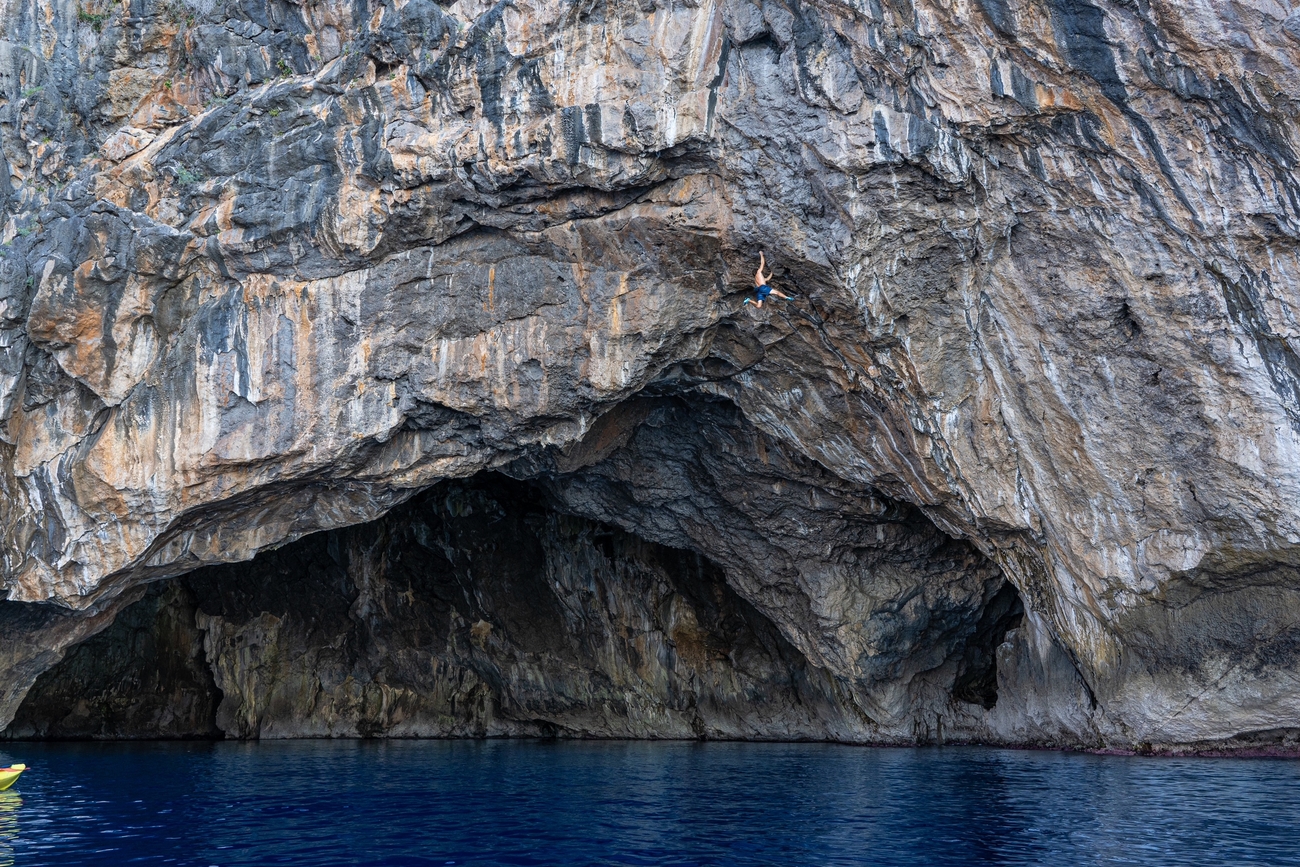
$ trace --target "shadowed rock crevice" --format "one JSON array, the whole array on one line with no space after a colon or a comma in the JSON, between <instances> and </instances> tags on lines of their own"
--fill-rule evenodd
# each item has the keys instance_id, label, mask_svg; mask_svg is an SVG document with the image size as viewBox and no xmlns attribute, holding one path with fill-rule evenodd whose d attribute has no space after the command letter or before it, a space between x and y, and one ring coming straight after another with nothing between
<instances>
[{"instance_id":1,"label":"shadowed rock crevice","mask_svg":"<svg viewBox=\"0 0 1300 867\"><path fill-rule=\"evenodd\" d=\"M1009 631L1019 626L1024 616L1024 606L1014 587L1008 582L1002 586L983 609L974 633L967 639L965 651L953 689L953 696L958 700L979 704L988 710L996 705L998 694L997 650L1004 642Z\"/></svg>"},{"instance_id":2,"label":"shadowed rock crevice","mask_svg":"<svg viewBox=\"0 0 1300 867\"><path fill-rule=\"evenodd\" d=\"M20 739L155 739L220 737L215 717L220 696L204 657L202 635L194 626L196 608L194 598L182 581L153 586L143 599L126 608L106 630L69 650L60 663L39 677L3 736Z\"/></svg>"}]
</instances>

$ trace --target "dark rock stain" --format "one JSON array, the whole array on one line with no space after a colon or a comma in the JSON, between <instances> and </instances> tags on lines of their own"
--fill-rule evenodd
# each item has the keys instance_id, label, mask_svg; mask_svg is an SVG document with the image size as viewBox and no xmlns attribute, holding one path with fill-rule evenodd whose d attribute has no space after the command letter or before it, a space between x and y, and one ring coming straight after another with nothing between
<instances>
[{"instance_id":1,"label":"dark rock stain","mask_svg":"<svg viewBox=\"0 0 1300 867\"><path fill-rule=\"evenodd\" d=\"M580 106L568 106L561 109L560 125L561 129L561 136L565 150L565 161L571 168L578 165L583 144L587 141L587 137L583 122L583 112Z\"/></svg>"},{"instance_id":2,"label":"dark rock stain","mask_svg":"<svg viewBox=\"0 0 1300 867\"><path fill-rule=\"evenodd\" d=\"M1050 4L1054 29L1067 61L1075 68L1097 82L1102 93L1121 110L1143 138L1174 194L1193 221L1199 223L1196 211L1184 192L1150 123L1129 105L1127 90L1119 74L1112 49L1105 32L1105 15L1101 9L1083 0L1051 0Z\"/></svg>"},{"instance_id":3,"label":"dark rock stain","mask_svg":"<svg viewBox=\"0 0 1300 867\"><path fill-rule=\"evenodd\" d=\"M722 85L725 78L732 45L730 35L724 35L721 46L717 73L708 86L709 94L707 108L706 128L711 134L716 110L719 89Z\"/></svg>"},{"instance_id":4,"label":"dark rock stain","mask_svg":"<svg viewBox=\"0 0 1300 867\"><path fill-rule=\"evenodd\" d=\"M1053 26L1067 61L1075 68L1087 75L1099 84L1104 95L1118 104L1127 103L1127 93L1117 70L1113 53L1105 32L1103 11L1085 0L1049 0Z\"/></svg>"},{"instance_id":5,"label":"dark rock stain","mask_svg":"<svg viewBox=\"0 0 1300 867\"><path fill-rule=\"evenodd\" d=\"M979 6L995 30L1005 36L1012 37L1016 35L1015 19L1006 0L977 0Z\"/></svg>"},{"instance_id":6,"label":"dark rock stain","mask_svg":"<svg viewBox=\"0 0 1300 867\"><path fill-rule=\"evenodd\" d=\"M1221 270L1211 266L1211 270L1220 285L1230 318L1253 342L1266 367L1273 389L1294 429L1300 433L1300 355L1287 339L1276 334L1270 326L1261 300L1248 274L1240 280L1234 280ZM1267 282L1266 275L1260 275L1259 280Z\"/></svg>"}]
</instances>

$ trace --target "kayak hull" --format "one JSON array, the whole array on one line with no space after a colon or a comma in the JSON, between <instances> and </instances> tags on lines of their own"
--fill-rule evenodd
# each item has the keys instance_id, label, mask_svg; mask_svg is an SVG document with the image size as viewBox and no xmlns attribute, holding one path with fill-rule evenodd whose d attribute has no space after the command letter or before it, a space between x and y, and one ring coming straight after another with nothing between
<instances>
[{"instance_id":1,"label":"kayak hull","mask_svg":"<svg viewBox=\"0 0 1300 867\"><path fill-rule=\"evenodd\" d=\"M12 767L0 769L0 791L5 791L14 785L26 768L20 764Z\"/></svg>"}]
</instances>

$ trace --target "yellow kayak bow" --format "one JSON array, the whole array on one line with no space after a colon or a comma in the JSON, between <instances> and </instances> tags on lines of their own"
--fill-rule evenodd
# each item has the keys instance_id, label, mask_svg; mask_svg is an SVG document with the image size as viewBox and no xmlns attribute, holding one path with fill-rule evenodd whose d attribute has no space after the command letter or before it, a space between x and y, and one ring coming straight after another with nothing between
<instances>
[{"instance_id":1,"label":"yellow kayak bow","mask_svg":"<svg viewBox=\"0 0 1300 867\"><path fill-rule=\"evenodd\" d=\"M0 768L0 791L4 791L12 787L19 777L26 769L26 764L15 764L6 768Z\"/></svg>"}]
</instances>

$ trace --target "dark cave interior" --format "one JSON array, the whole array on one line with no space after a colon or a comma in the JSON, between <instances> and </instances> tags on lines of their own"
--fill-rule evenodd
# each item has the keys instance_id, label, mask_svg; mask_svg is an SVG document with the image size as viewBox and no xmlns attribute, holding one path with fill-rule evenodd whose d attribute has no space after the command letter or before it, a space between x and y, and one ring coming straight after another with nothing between
<instances>
[{"instance_id":1,"label":"dark cave interior","mask_svg":"<svg viewBox=\"0 0 1300 867\"><path fill-rule=\"evenodd\" d=\"M731 588L723 568L701 554L651 542L609 524L567 514L546 485L487 472L469 480L439 483L372 523L311 535L244 563L209 567L154 585L107 629L72 649L36 682L3 737L10 739L174 739L178 738L523 736L838 739L862 726L851 682L810 662L775 623ZM996 649L1024 613L1017 591L1005 579L964 622L946 659L953 700L992 708L997 698ZM905 520L929 522L913 510Z\"/></svg>"}]
</instances>

